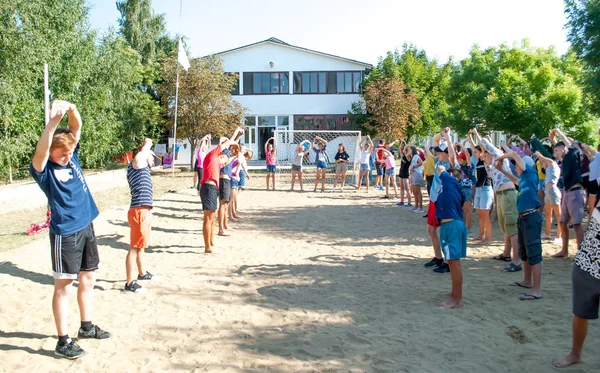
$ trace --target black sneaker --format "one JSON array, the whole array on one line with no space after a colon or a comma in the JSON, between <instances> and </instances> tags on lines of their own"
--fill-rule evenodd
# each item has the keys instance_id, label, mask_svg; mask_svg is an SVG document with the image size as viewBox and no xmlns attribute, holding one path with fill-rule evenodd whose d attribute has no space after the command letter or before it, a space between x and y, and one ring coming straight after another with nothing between
<instances>
[{"instance_id":1,"label":"black sneaker","mask_svg":"<svg viewBox=\"0 0 600 373\"><path fill-rule=\"evenodd\" d=\"M110 333L101 329L96 325L92 325L94 326L88 331L85 331L81 328L79 328L78 335L79 338L88 339L107 339L111 337Z\"/></svg>"},{"instance_id":2,"label":"black sneaker","mask_svg":"<svg viewBox=\"0 0 600 373\"><path fill-rule=\"evenodd\" d=\"M439 273L448 273L450 272L450 268L448 264L446 263L442 263L442 264L437 267L438 268L433 269L434 272Z\"/></svg>"},{"instance_id":3,"label":"black sneaker","mask_svg":"<svg viewBox=\"0 0 600 373\"><path fill-rule=\"evenodd\" d=\"M54 354L56 356L65 358L73 360L85 355L86 353L77 343L70 339L68 343L61 345L57 344Z\"/></svg>"},{"instance_id":4,"label":"black sneaker","mask_svg":"<svg viewBox=\"0 0 600 373\"><path fill-rule=\"evenodd\" d=\"M150 273L147 270L146 273L143 275L138 275L137 280L142 281L158 280L160 278L157 276L155 276Z\"/></svg>"},{"instance_id":5,"label":"black sneaker","mask_svg":"<svg viewBox=\"0 0 600 373\"><path fill-rule=\"evenodd\" d=\"M124 292L129 292L139 294L145 293L149 290L148 289L143 287L137 283L137 281L133 280L129 285L125 284L124 288Z\"/></svg>"},{"instance_id":6,"label":"black sneaker","mask_svg":"<svg viewBox=\"0 0 600 373\"><path fill-rule=\"evenodd\" d=\"M433 267L437 267L441 264L443 263L443 259L438 259L434 257L432 260L424 264L424 267L428 268Z\"/></svg>"}]
</instances>

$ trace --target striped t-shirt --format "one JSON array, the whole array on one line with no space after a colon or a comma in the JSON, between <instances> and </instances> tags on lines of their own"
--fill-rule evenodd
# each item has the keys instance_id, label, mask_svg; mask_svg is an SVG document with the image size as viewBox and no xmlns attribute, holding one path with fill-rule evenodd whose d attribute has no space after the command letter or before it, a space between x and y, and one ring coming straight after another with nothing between
<instances>
[{"instance_id":1,"label":"striped t-shirt","mask_svg":"<svg viewBox=\"0 0 600 373\"><path fill-rule=\"evenodd\" d=\"M135 207L146 206L152 207L153 199L152 184L150 168L149 166L139 169L134 169L130 162L127 172L127 178L131 194L131 202L130 206L131 208Z\"/></svg>"}]
</instances>

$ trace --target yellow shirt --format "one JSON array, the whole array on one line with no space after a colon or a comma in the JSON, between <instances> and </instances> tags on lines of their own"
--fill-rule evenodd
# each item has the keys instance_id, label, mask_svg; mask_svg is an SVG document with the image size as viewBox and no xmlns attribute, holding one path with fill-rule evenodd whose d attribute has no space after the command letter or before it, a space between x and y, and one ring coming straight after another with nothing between
<instances>
[{"instance_id":1,"label":"yellow shirt","mask_svg":"<svg viewBox=\"0 0 600 373\"><path fill-rule=\"evenodd\" d=\"M538 161L536 163L538 175L538 177L540 181L545 180L546 176L546 175L543 171L542 173L543 167L542 162Z\"/></svg>"},{"instance_id":2,"label":"yellow shirt","mask_svg":"<svg viewBox=\"0 0 600 373\"><path fill-rule=\"evenodd\" d=\"M434 156L428 153L428 154L424 163L423 162L424 172L424 176L433 176L434 174L435 160Z\"/></svg>"}]
</instances>

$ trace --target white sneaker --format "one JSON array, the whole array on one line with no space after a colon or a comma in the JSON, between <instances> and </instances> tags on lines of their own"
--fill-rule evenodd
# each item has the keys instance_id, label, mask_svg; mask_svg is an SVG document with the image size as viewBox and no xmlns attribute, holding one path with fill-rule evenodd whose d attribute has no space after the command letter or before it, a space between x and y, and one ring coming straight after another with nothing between
<instances>
[{"instance_id":1,"label":"white sneaker","mask_svg":"<svg viewBox=\"0 0 600 373\"><path fill-rule=\"evenodd\" d=\"M341 187L340 192L344 192L344 189L342 188Z\"/></svg>"},{"instance_id":2,"label":"white sneaker","mask_svg":"<svg viewBox=\"0 0 600 373\"><path fill-rule=\"evenodd\" d=\"M336 188L332 188L331 192L336 192Z\"/></svg>"}]
</instances>

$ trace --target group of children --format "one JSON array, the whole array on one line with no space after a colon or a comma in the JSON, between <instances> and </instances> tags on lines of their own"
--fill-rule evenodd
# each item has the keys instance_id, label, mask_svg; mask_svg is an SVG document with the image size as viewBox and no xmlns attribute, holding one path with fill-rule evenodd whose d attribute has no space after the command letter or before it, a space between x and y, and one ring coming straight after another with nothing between
<instances>
[{"instance_id":1,"label":"group of children","mask_svg":"<svg viewBox=\"0 0 600 373\"><path fill-rule=\"evenodd\" d=\"M514 137L514 145L494 146L489 137L481 137L476 128L469 132L470 153L466 147L453 144L449 127L433 137L433 146L426 150L425 161L419 154L419 150L409 144L402 148L409 170L400 170L400 179L409 179L415 194L426 176L430 202L426 217L435 257L424 265L440 273L451 272L452 289L441 306L449 308L462 307L462 271L460 260L466 257L468 229L472 199L480 221L480 234L472 243L487 244L491 239L490 211L495 203L500 227L504 235L505 251L494 259L509 261L506 272L524 271L524 280L511 285L528 289L520 300L542 299L541 282L542 240L550 236L550 228L542 235L544 208L547 219L555 214L560 223L558 232L563 245L556 257L568 256L569 226L575 230L578 247L572 274L573 292L573 337L571 354L554 361L556 367L566 367L580 360L589 320L598 318L600 303L600 208L596 208L600 167L600 152L570 138L559 130L553 130L546 139L538 140L534 135L530 142ZM69 294L74 279L79 279L78 298L81 314L81 325L78 332L79 339L107 339L112 335L92 323L93 290L99 261L97 243L92 222L99 214L78 161L81 118L74 104L57 100L51 106L49 123L40 137L29 171L47 197L51 212L50 241L53 273L55 280L52 308L59 338L55 350L57 356L75 360L86 353L66 332ZM219 235L227 236L227 218L236 216L234 193L243 189L242 179L246 179L246 160L252 158L252 152L238 144L244 130L238 127L231 138L221 138L218 145L209 152L210 134L200 139L196 165L202 208L204 212L203 233L206 253L211 253L214 245L215 220L219 220ZM131 228L130 249L126 258L126 292L140 293L146 290L137 282L157 278L143 269L143 251L149 243L153 199L150 169L153 165L152 140L146 139L126 171L132 198L127 219ZM319 173L314 187L324 189L325 170L329 161L326 151L327 141L317 136L311 143L298 145L293 163L302 189L302 158L313 149ZM381 181L386 175L386 188L395 187L395 159L392 151L381 142L377 148ZM361 146L361 180L371 168L367 163L373 149L373 142L368 136ZM342 188L349 157L341 143L335 158ZM276 147L271 138L264 149L270 166L274 166ZM584 237L582 224L586 210L591 217ZM68 115L69 129L57 128L64 115ZM270 175L274 189L276 179Z\"/></svg>"}]
</instances>

